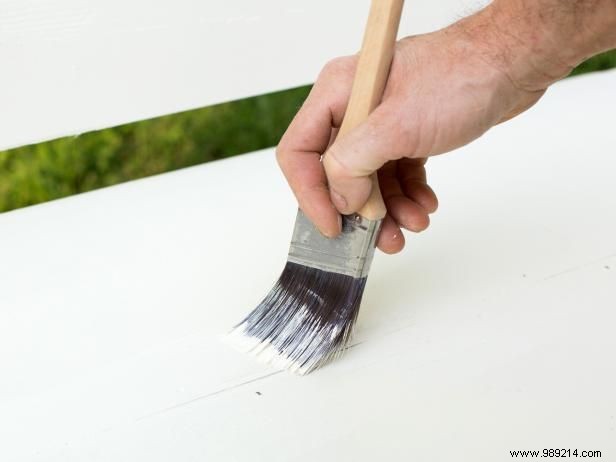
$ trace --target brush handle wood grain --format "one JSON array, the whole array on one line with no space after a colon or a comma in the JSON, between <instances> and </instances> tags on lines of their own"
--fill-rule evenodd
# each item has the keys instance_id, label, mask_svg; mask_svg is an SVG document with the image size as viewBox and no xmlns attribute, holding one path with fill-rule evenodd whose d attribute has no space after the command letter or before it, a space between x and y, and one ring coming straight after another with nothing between
<instances>
[{"instance_id":1,"label":"brush handle wood grain","mask_svg":"<svg viewBox=\"0 0 616 462\"><path fill-rule=\"evenodd\" d=\"M366 120L370 114L381 101L394 53L397 34L404 0L372 0L370 10L349 102L338 136L343 136ZM379 187L377 173L371 175L372 189L368 201L358 212L362 216L371 220L379 220L385 217L386 209Z\"/></svg>"}]
</instances>

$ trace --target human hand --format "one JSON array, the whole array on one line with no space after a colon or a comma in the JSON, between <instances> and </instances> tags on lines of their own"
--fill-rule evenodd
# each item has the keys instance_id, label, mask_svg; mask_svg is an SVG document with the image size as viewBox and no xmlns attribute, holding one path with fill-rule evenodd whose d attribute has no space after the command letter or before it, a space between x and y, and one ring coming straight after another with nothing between
<instances>
[{"instance_id":1,"label":"human hand","mask_svg":"<svg viewBox=\"0 0 616 462\"><path fill-rule=\"evenodd\" d=\"M350 95L356 57L337 58L325 66L306 101L281 140L277 152L278 161L304 212L327 237L340 233L340 213L349 214L359 210L369 196L371 185L369 176L377 170L387 212L377 244L385 253L396 253L405 246L401 228L419 232L429 225L429 214L437 209L437 198L426 182L425 158L447 152L464 145L477 138L494 125L514 117L536 103L552 80L566 75L571 66L566 65L553 76L546 78L536 64L538 58L526 44L499 33L495 14L508 19L502 11L488 9L437 32L407 38L398 42L389 77L381 103L365 122L340 139L336 139Z\"/></svg>"}]
</instances>

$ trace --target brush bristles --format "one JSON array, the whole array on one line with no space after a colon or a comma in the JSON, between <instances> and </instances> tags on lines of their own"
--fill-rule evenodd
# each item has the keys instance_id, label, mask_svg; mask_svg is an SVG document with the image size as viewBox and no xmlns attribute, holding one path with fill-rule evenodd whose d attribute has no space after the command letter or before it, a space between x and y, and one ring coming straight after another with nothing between
<instances>
[{"instance_id":1,"label":"brush bristles","mask_svg":"<svg viewBox=\"0 0 616 462\"><path fill-rule=\"evenodd\" d=\"M321 270L288 261L282 274L274 287L262 302L241 322L229 333L229 340L242 351L250 352L278 369L287 369L302 375L306 374L326 363L343 352L349 340L358 312L366 281L366 277L360 278Z\"/></svg>"}]
</instances>

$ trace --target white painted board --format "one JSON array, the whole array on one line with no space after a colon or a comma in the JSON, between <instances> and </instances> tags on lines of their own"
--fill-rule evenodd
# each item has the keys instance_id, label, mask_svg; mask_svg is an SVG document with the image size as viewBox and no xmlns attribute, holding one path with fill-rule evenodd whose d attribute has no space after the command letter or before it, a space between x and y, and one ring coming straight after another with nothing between
<instances>
[{"instance_id":1,"label":"white painted board","mask_svg":"<svg viewBox=\"0 0 616 462\"><path fill-rule=\"evenodd\" d=\"M0 461L87 461L402 461L509 461L509 450L555 448L601 449L604 461L616 458L616 195L613 109L616 104L616 71L565 80L552 88L538 106L458 152L430 161L430 176L442 203L428 232L409 237L407 251L397 256L375 255L353 348L339 361L305 378L276 372L230 349L218 339L268 292L284 264L296 207L269 150L166 174L0 215Z\"/></svg>"},{"instance_id":2,"label":"white painted board","mask_svg":"<svg viewBox=\"0 0 616 462\"><path fill-rule=\"evenodd\" d=\"M70 135L305 84L312 82L325 62L338 55L354 53L359 47L369 4L368 0L337 1L241 0L208 1L184 0L0 0L0 150L63 136ZM401 26L401 35L429 31L452 22L486 2L466 0L442 0L438 2L416 2L408 5Z\"/></svg>"}]
</instances>

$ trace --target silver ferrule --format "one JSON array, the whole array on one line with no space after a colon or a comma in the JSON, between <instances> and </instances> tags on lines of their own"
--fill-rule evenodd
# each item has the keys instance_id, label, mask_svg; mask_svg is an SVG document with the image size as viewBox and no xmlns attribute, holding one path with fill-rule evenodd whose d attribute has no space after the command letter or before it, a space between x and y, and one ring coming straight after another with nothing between
<instances>
[{"instance_id":1,"label":"silver ferrule","mask_svg":"<svg viewBox=\"0 0 616 462\"><path fill-rule=\"evenodd\" d=\"M289 252L288 261L306 266L359 278L367 277L374 253L376 240L382 220L372 221L355 214L342 216L342 233L334 239L323 236L302 211L298 210L296 221Z\"/></svg>"}]
</instances>

